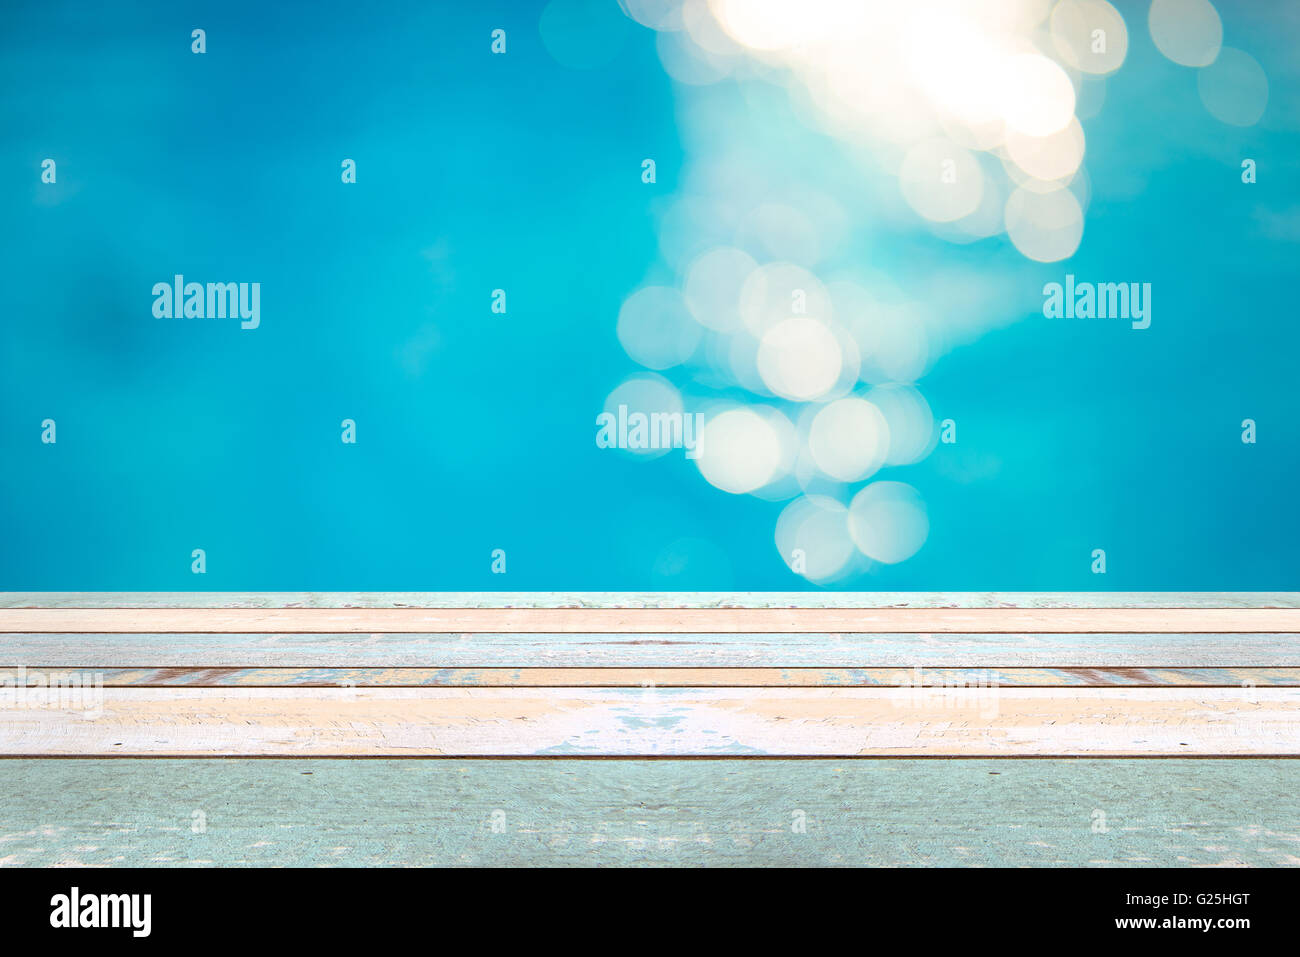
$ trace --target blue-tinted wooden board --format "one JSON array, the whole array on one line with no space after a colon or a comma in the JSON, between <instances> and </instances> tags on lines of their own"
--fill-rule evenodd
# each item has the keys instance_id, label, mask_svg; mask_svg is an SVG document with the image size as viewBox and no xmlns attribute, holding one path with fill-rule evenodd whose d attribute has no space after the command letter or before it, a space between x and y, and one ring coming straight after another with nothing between
<instances>
[{"instance_id":1,"label":"blue-tinted wooden board","mask_svg":"<svg viewBox=\"0 0 1300 957\"><path fill-rule=\"evenodd\" d=\"M1120 760L640 761L606 760L430 761L374 760L10 760L0 763L12 786L0 804L0 866L607 865L778 866L899 865L927 866L1283 866L1300 864L1300 760Z\"/></svg>"},{"instance_id":2,"label":"blue-tinted wooden board","mask_svg":"<svg viewBox=\"0 0 1300 957\"><path fill-rule=\"evenodd\" d=\"M193 592L0 592L0 608L569 608L1132 608L1300 608L1300 592L578 592Z\"/></svg>"}]
</instances>

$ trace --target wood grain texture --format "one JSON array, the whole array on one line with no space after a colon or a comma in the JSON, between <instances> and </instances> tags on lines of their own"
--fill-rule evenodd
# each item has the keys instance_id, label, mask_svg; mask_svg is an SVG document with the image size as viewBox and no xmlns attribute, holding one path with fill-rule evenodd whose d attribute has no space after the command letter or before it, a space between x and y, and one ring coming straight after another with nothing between
<instances>
[{"instance_id":1,"label":"wood grain texture","mask_svg":"<svg viewBox=\"0 0 1300 957\"><path fill-rule=\"evenodd\" d=\"M1147 633L1300 632L1300 608L1054 608L1032 609L1008 608L583 608L471 608L449 609L401 608L188 608L90 609L68 608L0 608L0 632L35 633L123 633L148 632L231 633L373 633L482 632L620 634L729 633L1019 633Z\"/></svg>"},{"instance_id":2,"label":"wood grain texture","mask_svg":"<svg viewBox=\"0 0 1300 957\"><path fill-rule=\"evenodd\" d=\"M780 688L753 689L373 688L107 688L78 697L62 707L9 703L0 714L0 755L533 756L586 755L653 756L985 756L1300 755L1300 689L1058 688Z\"/></svg>"},{"instance_id":3,"label":"wood grain texture","mask_svg":"<svg viewBox=\"0 0 1300 957\"><path fill-rule=\"evenodd\" d=\"M479 668L309 668L281 667L25 668L0 668L0 687L83 684L110 687L557 687L807 687L863 686L1056 687L1201 687L1300 686L1300 668L830 668L808 667L782 668L618 668L483 667Z\"/></svg>"},{"instance_id":4,"label":"wood grain texture","mask_svg":"<svg viewBox=\"0 0 1300 957\"><path fill-rule=\"evenodd\" d=\"M0 608L480 608L1057 608L1300 608L1300 592L674 592L191 592L0 592Z\"/></svg>"},{"instance_id":5,"label":"wood grain texture","mask_svg":"<svg viewBox=\"0 0 1300 957\"><path fill-rule=\"evenodd\" d=\"M1097 667L1101 668L1300 667L1300 634L754 634L736 633L664 635L446 634L22 634L0 634L0 666L128 668L151 667L446 667L450 668L721 667Z\"/></svg>"},{"instance_id":6,"label":"wood grain texture","mask_svg":"<svg viewBox=\"0 0 1300 957\"><path fill-rule=\"evenodd\" d=\"M917 866L1228 867L1300 865L1300 762L1289 760L1076 760L676 761L124 760L16 760L0 763L0 770L22 786L8 789L0 807L0 866ZM202 812L205 828L195 833L195 812ZM803 833L792 828L802 811Z\"/></svg>"}]
</instances>

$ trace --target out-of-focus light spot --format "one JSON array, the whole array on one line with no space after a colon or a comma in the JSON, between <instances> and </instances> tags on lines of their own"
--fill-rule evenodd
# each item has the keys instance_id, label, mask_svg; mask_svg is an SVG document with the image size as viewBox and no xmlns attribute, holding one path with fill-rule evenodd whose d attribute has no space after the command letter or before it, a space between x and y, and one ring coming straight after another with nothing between
<instances>
[{"instance_id":1,"label":"out-of-focus light spot","mask_svg":"<svg viewBox=\"0 0 1300 957\"><path fill-rule=\"evenodd\" d=\"M675 80L688 85L701 86L717 82L729 75L734 68L734 59L714 53L701 47L684 31L658 33L656 37L656 49L665 72Z\"/></svg>"},{"instance_id":2,"label":"out-of-focus light spot","mask_svg":"<svg viewBox=\"0 0 1300 957\"><path fill-rule=\"evenodd\" d=\"M736 235L737 245L747 248L765 260L786 260L805 265L814 264L821 256L821 245L815 226L801 211L781 204L764 203L752 210L741 222Z\"/></svg>"},{"instance_id":3,"label":"out-of-focus light spot","mask_svg":"<svg viewBox=\"0 0 1300 957\"><path fill-rule=\"evenodd\" d=\"M1222 41L1222 22L1213 4L1207 0L1153 0L1148 13L1148 27L1153 41L1162 54L1174 62L1185 66L1198 67L1208 66L1218 56Z\"/></svg>"},{"instance_id":4,"label":"out-of-focus light spot","mask_svg":"<svg viewBox=\"0 0 1300 957\"><path fill-rule=\"evenodd\" d=\"M818 399L823 402L844 397L857 387L861 371L861 357L857 341L849 330L839 323L831 323L829 327L839 345L841 355L840 374L830 389Z\"/></svg>"},{"instance_id":5,"label":"out-of-focus light spot","mask_svg":"<svg viewBox=\"0 0 1300 957\"><path fill-rule=\"evenodd\" d=\"M1085 120L1092 118L1100 114L1106 99L1107 86L1105 77L1088 74L1082 74L1080 78L1080 84L1077 91L1075 112L1078 119Z\"/></svg>"},{"instance_id":6,"label":"out-of-focus light spot","mask_svg":"<svg viewBox=\"0 0 1300 957\"><path fill-rule=\"evenodd\" d=\"M771 488L773 483L788 475L793 469L801 447L797 428L785 414L770 405L757 405L750 408L765 419L776 437L779 453L773 474L765 485L756 490L754 494L762 495Z\"/></svg>"},{"instance_id":7,"label":"out-of-focus light spot","mask_svg":"<svg viewBox=\"0 0 1300 957\"><path fill-rule=\"evenodd\" d=\"M899 172L900 186L905 199L924 218L938 222L950 222L967 216L978 207L983 191L983 174L978 163L970 152L947 140L935 138L915 144L904 157Z\"/></svg>"},{"instance_id":8,"label":"out-of-focus light spot","mask_svg":"<svg viewBox=\"0 0 1300 957\"><path fill-rule=\"evenodd\" d=\"M1071 67L1090 74L1108 74L1119 68L1125 59L1128 44L1126 23L1117 9L1105 0L1060 0L1052 10L1050 24L1053 45L1060 56Z\"/></svg>"},{"instance_id":9,"label":"out-of-focus light spot","mask_svg":"<svg viewBox=\"0 0 1300 957\"><path fill-rule=\"evenodd\" d=\"M618 54L632 27L627 18L613 5L603 0L551 0L543 11L539 23L539 30L543 44L554 59L564 66L579 69L595 68L611 62Z\"/></svg>"},{"instance_id":10,"label":"out-of-focus light spot","mask_svg":"<svg viewBox=\"0 0 1300 957\"><path fill-rule=\"evenodd\" d=\"M1248 54L1235 48L1223 47L1214 63L1198 72L1198 92L1204 105L1211 115L1222 122L1237 126L1251 126L1261 118L1267 105L1269 88L1267 76L1258 62Z\"/></svg>"},{"instance_id":11,"label":"out-of-focus light spot","mask_svg":"<svg viewBox=\"0 0 1300 957\"><path fill-rule=\"evenodd\" d=\"M1077 119L1071 118L1069 124L1057 132L1044 137L1029 136L1017 131L1010 131L1006 141L1007 153L1020 169L1037 179L1047 181L1068 179L1077 171L1083 159L1085 148L1085 140L1082 128Z\"/></svg>"},{"instance_id":12,"label":"out-of-focus light spot","mask_svg":"<svg viewBox=\"0 0 1300 957\"><path fill-rule=\"evenodd\" d=\"M727 361L731 376L736 383L751 392L762 395L772 395L771 390L766 386L758 372L757 363L759 340L743 328L731 336L728 346Z\"/></svg>"},{"instance_id":13,"label":"out-of-focus light spot","mask_svg":"<svg viewBox=\"0 0 1300 957\"><path fill-rule=\"evenodd\" d=\"M786 319L797 316L829 317L831 308L830 299L822 283L809 270L791 263L779 262L764 265L753 271L742 284L739 309L744 324L754 335L759 336L774 325Z\"/></svg>"},{"instance_id":14,"label":"out-of-focus light spot","mask_svg":"<svg viewBox=\"0 0 1300 957\"><path fill-rule=\"evenodd\" d=\"M660 217L658 233L658 245L665 262L676 271L682 271L691 260L711 247L727 242L734 227L733 211L729 205L718 200L699 196L684 196L671 204Z\"/></svg>"},{"instance_id":15,"label":"out-of-focus light spot","mask_svg":"<svg viewBox=\"0 0 1300 957\"><path fill-rule=\"evenodd\" d=\"M719 22L735 41L757 51L774 51L799 45L826 27L825 18L834 15L833 5L826 0L807 0L803 3L794 4L784 0L710 0L710 6Z\"/></svg>"},{"instance_id":16,"label":"out-of-focus light spot","mask_svg":"<svg viewBox=\"0 0 1300 957\"><path fill-rule=\"evenodd\" d=\"M1047 136L1065 127L1072 120L1075 103L1074 87L1065 71L1055 62L1039 54L1023 53L1011 57L1005 62L1000 77L1000 97L1004 120L1009 128L1030 136Z\"/></svg>"},{"instance_id":17,"label":"out-of-focus light spot","mask_svg":"<svg viewBox=\"0 0 1300 957\"><path fill-rule=\"evenodd\" d=\"M928 403L920 392L914 386L892 383L872 388L865 397L880 410L888 425L889 446L884 463L891 466L915 464L930 454L936 442L933 414Z\"/></svg>"},{"instance_id":18,"label":"out-of-focus light spot","mask_svg":"<svg viewBox=\"0 0 1300 957\"><path fill-rule=\"evenodd\" d=\"M1008 200L1005 212L1006 229L1009 237L1018 250L1028 258L1042 262L1055 262L1070 257L1078 248L1083 233L1083 213L1078 200L1070 190L1059 186L1042 192L1022 186L1014 191Z\"/></svg>"},{"instance_id":19,"label":"out-of-focus light spot","mask_svg":"<svg viewBox=\"0 0 1300 957\"><path fill-rule=\"evenodd\" d=\"M996 31L985 31L972 4L944 4L941 10L914 4L900 11L900 38L902 66L940 112L971 130L973 135L996 135L1001 122L999 103L1001 92L998 85L999 65L1005 55L1004 42Z\"/></svg>"},{"instance_id":20,"label":"out-of-focus light spot","mask_svg":"<svg viewBox=\"0 0 1300 957\"><path fill-rule=\"evenodd\" d=\"M858 284L846 281L834 281L827 286L832 302L837 323L847 330L856 344L860 359L859 377L865 381L873 383L914 381L923 375L929 363L931 353L927 328L917 308L907 303L879 301Z\"/></svg>"},{"instance_id":21,"label":"out-of-focus light spot","mask_svg":"<svg viewBox=\"0 0 1300 957\"><path fill-rule=\"evenodd\" d=\"M625 300L620 310L617 323L617 335L628 357L648 368L662 370L679 364L690 357L698 344L701 334L700 326L693 322L682 295L676 289L660 286L647 286L635 292Z\"/></svg>"},{"instance_id":22,"label":"out-of-focus light spot","mask_svg":"<svg viewBox=\"0 0 1300 957\"><path fill-rule=\"evenodd\" d=\"M723 332L737 329L742 324L739 309L741 289L745 281L758 267L754 259L742 250L731 247L717 247L696 258L687 270L684 286L684 295L687 306L696 320L706 327Z\"/></svg>"},{"instance_id":23,"label":"out-of-focus light spot","mask_svg":"<svg viewBox=\"0 0 1300 957\"><path fill-rule=\"evenodd\" d=\"M868 485L856 494L849 505L848 525L851 537L859 550L868 557L878 562L893 564L906 560L918 552L928 536L929 524L927 512L919 493L908 484L891 481L878 481Z\"/></svg>"},{"instance_id":24,"label":"out-of-focus light spot","mask_svg":"<svg viewBox=\"0 0 1300 957\"><path fill-rule=\"evenodd\" d=\"M935 230L952 242L966 243L996 235L1004 231L1003 216L1008 190L1004 177L993 176L986 170L984 176L984 187L979 206L970 214L944 228L940 227ZM993 160L987 159L980 165L1000 169L1000 163L995 166Z\"/></svg>"},{"instance_id":25,"label":"out-of-focus light spot","mask_svg":"<svg viewBox=\"0 0 1300 957\"><path fill-rule=\"evenodd\" d=\"M711 54L727 57L735 56L741 52L741 48L728 34L712 13L708 0L685 0L681 8L681 19L685 30L699 47Z\"/></svg>"},{"instance_id":26,"label":"out-of-focus light spot","mask_svg":"<svg viewBox=\"0 0 1300 957\"><path fill-rule=\"evenodd\" d=\"M708 482L721 490L736 494L749 493L767 484L776 474L782 458L782 444L779 435L765 416L747 406L721 412L707 421L701 432L695 461L701 473Z\"/></svg>"},{"instance_id":27,"label":"out-of-focus light spot","mask_svg":"<svg viewBox=\"0 0 1300 957\"><path fill-rule=\"evenodd\" d=\"M809 432L809 450L818 468L831 478L844 482L860 481L875 473L883 464L890 445L888 424L880 410L870 402L860 398L853 397L835 400L821 408L814 417Z\"/></svg>"},{"instance_id":28,"label":"out-of-focus light spot","mask_svg":"<svg viewBox=\"0 0 1300 957\"><path fill-rule=\"evenodd\" d=\"M640 413L648 417L656 414L679 415L683 413L683 402L679 392L666 378L650 373L640 373L627 378L610 393L606 399L602 410L618 418L620 406L626 406L627 414ZM623 448L619 446L623 451L645 458L655 458L667 454L668 448Z\"/></svg>"},{"instance_id":29,"label":"out-of-focus light spot","mask_svg":"<svg viewBox=\"0 0 1300 957\"><path fill-rule=\"evenodd\" d=\"M834 579L853 559L855 546L848 529L848 509L841 503L823 494L797 497L782 511L776 523L775 540L780 555L788 566L811 581L824 582Z\"/></svg>"},{"instance_id":30,"label":"out-of-focus light spot","mask_svg":"<svg viewBox=\"0 0 1300 957\"><path fill-rule=\"evenodd\" d=\"M619 5L628 16L644 26L657 30L678 30L682 28L682 10L683 0L618 0Z\"/></svg>"},{"instance_id":31,"label":"out-of-focus light spot","mask_svg":"<svg viewBox=\"0 0 1300 957\"><path fill-rule=\"evenodd\" d=\"M811 318L792 318L778 323L766 331L760 340L757 356L757 368L764 383L778 396L797 401L806 401L822 397L834 387L840 376L843 357L840 345L832 330L821 321Z\"/></svg>"}]
</instances>

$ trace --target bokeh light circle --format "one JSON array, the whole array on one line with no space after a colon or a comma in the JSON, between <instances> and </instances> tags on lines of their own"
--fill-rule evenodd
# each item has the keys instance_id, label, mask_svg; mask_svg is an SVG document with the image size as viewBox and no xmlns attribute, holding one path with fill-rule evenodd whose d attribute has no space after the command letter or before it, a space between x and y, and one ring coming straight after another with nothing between
<instances>
[{"instance_id":1,"label":"bokeh light circle","mask_svg":"<svg viewBox=\"0 0 1300 957\"><path fill-rule=\"evenodd\" d=\"M708 420L701 431L695 461L701 473L708 482L721 490L735 494L749 493L764 486L775 477L782 460L782 444L780 436L767 417L752 408L738 407L721 412Z\"/></svg>"},{"instance_id":2,"label":"bokeh light circle","mask_svg":"<svg viewBox=\"0 0 1300 957\"><path fill-rule=\"evenodd\" d=\"M1105 0L1059 0L1052 9L1050 27L1054 47L1062 59L1070 66L1083 72L1097 75L1111 73L1121 66L1126 56L1128 45L1127 27L1122 16L1114 6Z\"/></svg>"},{"instance_id":3,"label":"bokeh light circle","mask_svg":"<svg viewBox=\"0 0 1300 957\"><path fill-rule=\"evenodd\" d=\"M617 335L625 351L633 360L650 369L663 370L682 363L692 355L702 334L701 327L694 322L682 296L677 290L662 286L648 286L636 291L623 302L617 321Z\"/></svg>"},{"instance_id":4,"label":"bokeh light circle","mask_svg":"<svg viewBox=\"0 0 1300 957\"><path fill-rule=\"evenodd\" d=\"M1220 121L1231 125L1244 127L1253 125L1262 117L1268 101L1269 85L1265 71L1255 59L1245 52L1224 46L1213 64L1199 71L1197 79L1199 96L1209 113Z\"/></svg>"},{"instance_id":5,"label":"bokeh light circle","mask_svg":"<svg viewBox=\"0 0 1300 957\"><path fill-rule=\"evenodd\" d=\"M782 321L766 331L760 339L756 361L758 371L765 385L778 396L797 401L806 401L818 398L831 391L839 379L842 367L843 353L837 337L825 323L813 318L794 318Z\"/></svg>"},{"instance_id":6,"label":"bokeh light circle","mask_svg":"<svg viewBox=\"0 0 1300 957\"><path fill-rule=\"evenodd\" d=\"M618 419L620 406L625 406L628 417L638 412L648 417L658 414L681 415L684 411L682 398L676 387L663 377L652 373L639 373L627 378L607 396L602 410ZM644 458L656 458L669 452L668 448L635 448L616 446L622 451Z\"/></svg>"},{"instance_id":7,"label":"bokeh light circle","mask_svg":"<svg viewBox=\"0 0 1300 957\"><path fill-rule=\"evenodd\" d=\"M1216 9L1209 0L1153 0L1148 13L1148 28L1153 41L1163 55L1174 62L1184 66L1197 67L1209 66L1218 56L1222 42L1222 22Z\"/></svg>"},{"instance_id":8,"label":"bokeh light circle","mask_svg":"<svg viewBox=\"0 0 1300 957\"><path fill-rule=\"evenodd\" d=\"M1021 186L1015 190L1008 199L1004 215L1008 236L1019 251L1028 258L1041 262L1056 262L1074 255L1081 241L1083 230L1083 212L1078 200L1068 188L1058 187L1042 190Z\"/></svg>"},{"instance_id":9,"label":"bokeh light circle","mask_svg":"<svg viewBox=\"0 0 1300 957\"><path fill-rule=\"evenodd\" d=\"M1075 91L1068 75L1057 63L1039 54L1023 53L1009 58L1003 67L999 91L1004 120L1009 128L1030 136L1047 136L1065 127L1074 116Z\"/></svg>"},{"instance_id":10,"label":"bokeh light circle","mask_svg":"<svg viewBox=\"0 0 1300 957\"><path fill-rule=\"evenodd\" d=\"M923 217L934 222L951 222L969 215L978 207L983 193L984 177L978 163L969 151L947 140L935 138L916 143L904 156L899 172L900 187L906 201Z\"/></svg>"},{"instance_id":11,"label":"bokeh light circle","mask_svg":"<svg viewBox=\"0 0 1300 957\"><path fill-rule=\"evenodd\" d=\"M863 398L849 397L832 401L818 410L810 425L808 443L811 455L818 468L829 477L842 482L860 481L875 473L884 463L890 444L889 426L880 409Z\"/></svg>"},{"instance_id":12,"label":"bokeh light circle","mask_svg":"<svg viewBox=\"0 0 1300 957\"><path fill-rule=\"evenodd\" d=\"M864 555L878 562L893 564L906 560L918 552L928 537L929 521L924 503L916 489L905 483L890 481L877 481L866 486L854 496L849 506L848 524L850 534L856 546Z\"/></svg>"},{"instance_id":13,"label":"bokeh light circle","mask_svg":"<svg viewBox=\"0 0 1300 957\"><path fill-rule=\"evenodd\" d=\"M747 279L759 266L748 253L734 247L717 247L696 258L687 269L684 287L685 302L690 312L699 323L711 329L725 332L740 327L741 319L739 308L741 289Z\"/></svg>"},{"instance_id":14,"label":"bokeh light circle","mask_svg":"<svg viewBox=\"0 0 1300 957\"><path fill-rule=\"evenodd\" d=\"M805 495L792 500L782 511L776 523L775 539L778 550L785 563L797 573L814 582L825 582L833 579L843 571L853 558L856 546L848 531L848 508L835 499L821 495Z\"/></svg>"}]
</instances>

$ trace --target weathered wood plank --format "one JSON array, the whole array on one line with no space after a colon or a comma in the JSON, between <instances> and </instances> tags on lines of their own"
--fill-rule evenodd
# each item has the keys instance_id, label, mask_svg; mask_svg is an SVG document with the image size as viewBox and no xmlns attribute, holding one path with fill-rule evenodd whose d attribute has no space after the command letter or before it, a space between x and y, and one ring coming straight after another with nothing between
<instances>
[{"instance_id":1,"label":"weathered wood plank","mask_svg":"<svg viewBox=\"0 0 1300 957\"><path fill-rule=\"evenodd\" d=\"M1300 632L1300 609L1245 608L1229 609L1146 608L1048 609L985 608L877 609L683 608L506 609L488 608L434 609L410 608L177 609L167 608L123 609L42 608L38 609L0 609L0 632L69 633L195 632L362 633L488 632L616 634L842 632L865 633L1096 633L1141 632L1151 633Z\"/></svg>"},{"instance_id":2,"label":"weathered wood plank","mask_svg":"<svg viewBox=\"0 0 1300 957\"><path fill-rule=\"evenodd\" d=\"M763 634L597 635L440 633L436 634L130 634L126 633L30 634L0 634L0 666L120 668L165 667L435 667L458 668L507 667L812 667L835 668L886 667L1092 667L1105 668L1300 667L1300 634Z\"/></svg>"},{"instance_id":3,"label":"weathered wood plank","mask_svg":"<svg viewBox=\"0 0 1300 957\"><path fill-rule=\"evenodd\" d=\"M302 688L109 688L88 690L54 709L49 701L10 703L0 715L0 755L542 756L546 755L701 756L985 756L1300 755L1300 688L1225 689L843 688L682 689L433 688L335 689Z\"/></svg>"},{"instance_id":4,"label":"weathered wood plank","mask_svg":"<svg viewBox=\"0 0 1300 957\"><path fill-rule=\"evenodd\" d=\"M509 760L505 761L299 760L14 760L0 765L14 786L0 803L0 865L15 866L769 866L1300 866L1300 762L1292 760L987 760L771 761Z\"/></svg>"},{"instance_id":5,"label":"weathered wood plank","mask_svg":"<svg viewBox=\"0 0 1300 957\"><path fill-rule=\"evenodd\" d=\"M263 592L0 592L0 608L467 608L1030 608L1300 608L1299 592L808 592Z\"/></svg>"},{"instance_id":6,"label":"weathered wood plank","mask_svg":"<svg viewBox=\"0 0 1300 957\"><path fill-rule=\"evenodd\" d=\"M425 668L165 667L143 668L22 668L0 668L0 687L72 685L101 685L105 687L750 687L833 687L837 686L928 687L1108 687L1269 687L1300 686L1300 668L817 668L689 668L561 668L531 667Z\"/></svg>"}]
</instances>

